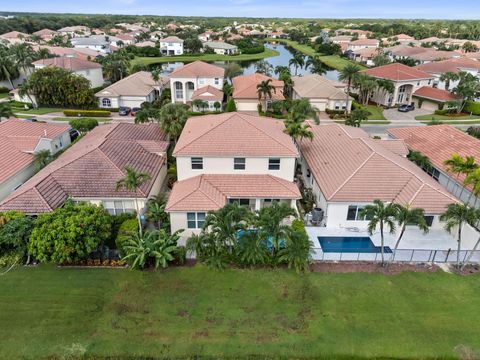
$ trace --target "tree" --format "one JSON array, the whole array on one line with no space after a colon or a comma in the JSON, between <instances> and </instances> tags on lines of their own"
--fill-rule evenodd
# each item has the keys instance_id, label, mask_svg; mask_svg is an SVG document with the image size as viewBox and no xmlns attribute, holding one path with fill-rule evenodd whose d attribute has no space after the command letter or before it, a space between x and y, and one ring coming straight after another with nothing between
<instances>
[{"instance_id":1,"label":"tree","mask_svg":"<svg viewBox=\"0 0 480 360\"><path fill-rule=\"evenodd\" d=\"M135 115L135 123L147 123L152 122L158 120L159 116L159 109L154 104L147 102L143 102L140 109Z\"/></svg>"},{"instance_id":2,"label":"tree","mask_svg":"<svg viewBox=\"0 0 480 360\"><path fill-rule=\"evenodd\" d=\"M219 101L215 101L217 102L214 102L213 106L214 106L216 112L219 112L221 110L221 106L222 106L220 102Z\"/></svg>"},{"instance_id":3,"label":"tree","mask_svg":"<svg viewBox=\"0 0 480 360\"><path fill-rule=\"evenodd\" d=\"M101 60L101 63L103 68L103 72L106 78L112 82L116 82L122 79L126 76L128 72L128 68L130 59L128 54L125 49L122 49L107 55Z\"/></svg>"},{"instance_id":4,"label":"tree","mask_svg":"<svg viewBox=\"0 0 480 360\"><path fill-rule=\"evenodd\" d=\"M9 105L0 103L0 120L1 122L2 118L7 118L7 119L13 116L14 116L14 114Z\"/></svg>"},{"instance_id":5,"label":"tree","mask_svg":"<svg viewBox=\"0 0 480 360\"><path fill-rule=\"evenodd\" d=\"M376 68L377 67L386 65L390 63L390 61L389 57L383 54L377 54L372 60Z\"/></svg>"},{"instance_id":6,"label":"tree","mask_svg":"<svg viewBox=\"0 0 480 360\"><path fill-rule=\"evenodd\" d=\"M381 253L382 265L384 265L384 231L385 227L389 227L389 234L394 234L396 226L395 223L396 209L394 204L390 203L386 204L382 201L378 199L375 199L372 205L366 205L362 211L360 212L360 216L364 218L369 221L368 228L368 232L371 236L379 225L379 227L381 238Z\"/></svg>"},{"instance_id":7,"label":"tree","mask_svg":"<svg viewBox=\"0 0 480 360\"><path fill-rule=\"evenodd\" d=\"M311 242L305 230L303 222L299 219L295 219L291 227L286 232L285 248L279 250L279 261L287 264L289 268L294 268L297 273L304 272L308 270L313 249L313 242Z\"/></svg>"},{"instance_id":8,"label":"tree","mask_svg":"<svg viewBox=\"0 0 480 360\"><path fill-rule=\"evenodd\" d=\"M15 62L24 72L27 76L31 72L32 62L36 60L36 56L35 52L30 44L26 43L17 43L19 44L14 44L10 46L9 50L12 56L12 58Z\"/></svg>"},{"instance_id":9,"label":"tree","mask_svg":"<svg viewBox=\"0 0 480 360\"><path fill-rule=\"evenodd\" d=\"M473 223L469 224L476 229L477 233L480 233L479 222L480 224L480 210L476 209L474 214L472 216L471 222ZM477 241L472 249L469 254L461 268L462 271L464 268L469 262L471 258L475 253L475 252L480 244L480 235Z\"/></svg>"},{"instance_id":10,"label":"tree","mask_svg":"<svg viewBox=\"0 0 480 360\"><path fill-rule=\"evenodd\" d=\"M465 158L456 153L453 153L450 158L444 161L444 164L449 172L456 174L456 179L458 183L461 174L468 175L479 167L475 162L475 158L472 156L468 156ZM461 191L459 195L459 199L462 196L464 188L462 187ZM449 184L447 183L447 189Z\"/></svg>"},{"instance_id":11,"label":"tree","mask_svg":"<svg viewBox=\"0 0 480 360\"><path fill-rule=\"evenodd\" d=\"M295 72L295 76L297 76L298 70L298 68L302 69L304 67L305 63L305 59L304 55L300 53L296 53L289 61L289 66L294 66Z\"/></svg>"},{"instance_id":12,"label":"tree","mask_svg":"<svg viewBox=\"0 0 480 360\"><path fill-rule=\"evenodd\" d=\"M231 83L233 78L237 76L239 76L243 74L243 68L236 62L230 62L226 64L225 69L225 77L230 80L228 81Z\"/></svg>"},{"instance_id":13,"label":"tree","mask_svg":"<svg viewBox=\"0 0 480 360\"><path fill-rule=\"evenodd\" d=\"M225 110L225 112L232 112L236 111L236 106L235 102L233 98L230 98L227 103Z\"/></svg>"},{"instance_id":14,"label":"tree","mask_svg":"<svg viewBox=\"0 0 480 360\"><path fill-rule=\"evenodd\" d=\"M191 38L187 38L184 43L185 48L188 49L189 52L193 54L199 54L203 47L203 43L197 38L199 37L189 37Z\"/></svg>"},{"instance_id":15,"label":"tree","mask_svg":"<svg viewBox=\"0 0 480 360\"><path fill-rule=\"evenodd\" d=\"M16 216L5 223L4 225L0 226L0 254L9 254L13 253L21 255L23 257L27 255L28 251L28 243L30 235L34 225L34 220L32 217L26 216L23 213L18 216ZM27 264L29 262L27 258Z\"/></svg>"},{"instance_id":16,"label":"tree","mask_svg":"<svg viewBox=\"0 0 480 360\"><path fill-rule=\"evenodd\" d=\"M140 215L140 210L138 204L138 198L137 194L139 189L152 178L149 174L141 172L137 173L132 167L128 166L124 168L126 173L124 178L120 179L116 182L116 192L123 188L130 192L134 193L135 208L137 213L137 218L139 225L139 230L140 236L142 233L142 227Z\"/></svg>"},{"instance_id":17,"label":"tree","mask_svg":"<svg viewBox=\"0 0 480 360\"><path fill-rule=\"evenodd\" d=\"M307 61L305 63L305 69L310 68L311 73L315 74L322 75L326 74L327 70L324 65L323 63L318 56L313 56L315 57L309 57Z\"/></svg>"},{"instance_id":18,"label":"tree","mask_svg":"<svg viewBox=\"0 0 480 360\"><path fill-rule=\"evenodd\" d=\"M261 73L267 76L271 76L273 71L273 65L272 65L268 62L264 60L260 60L262 61L258 61L255 65L255 72L257 73Z\"/></svg>"},{"instance_id":19,"label":"tree","mask_svg":"<svg viewBox=\"0 0 480 360\"><path fill-rule=\"evenodd\" d=\"M81 134L85 134L90 131L94 129L98 125L98 121L96 119L92 118L80 118L76 119L73 119L69 121L69 125L74 129L78 131Z\"/></svg>"},{"instance_id":20,"label":"tree","mask_svg":"<svg viewBox=\"0 0 480 360\"><path fill-rule=\"evenodd\" d=\"M288 134L297 144L298 139L302 140L302 139L306 138L312 140L313 140L314 135L311 130L311 126L308 124L304 124L304 122L297 119L287 118L285 121L285 126L284 133Z\"/></svg>"},{"instance_id":21,"label":"tree","mask_svg":"<svg viewBox=\"0 0 480 360\"><path fill-rule=\"evenodd\" d=\"M358 73L353 80L353 86L358 90L360 103L365 106L367 105L372 93L378 88L378 84L375 78L364 73Z\"/></svg>"},{"instance_id":22,"label":"tree","mask_svg":"<svg viewBox=\"0 0 480 360\"><path fill-rule=\"evenodd\" d=\"M152 79L158 88L159 93L162 93L163 89L163 85L162 76L161 77L162 72L161 68L157 68L159 67L155 68L150 71Z\"/></svg>"},{"instance_id":23,"label":"tree","mask_svg":"<svg viewBox=\"0 0 480 360\"><path fill-rule=\"evenodd\" d=\"M163 229L159 230L149 231L142 235L141 233L135 234L129 239L127 241L122 250L127 254L122 259L131 263L131 269L144 268L153 265L156 270L160 267L166 268L169 262L173 261L177 246L179 235L183 230L180 230L170 235Z\"/></svg>"},{"instance_id":24,"label":"tree","mask_svg":"<svg viewBox=\"0 0 480 360\"><path fill-rule=\"evenodd\" d=\"M272 94L277 92L273 85L271 85L272 80L268 78L268 80L261 81L261 83L257 85L256 89L257 89L258 100L261 101L263 98L263 102L262 107L264 112L268 111L267 110L267 101L272 98Z\"/></svg>"},{"instance_id":25,"label":"tree","mask_svg":"<svg viewBox=\"0 0 480 360\"><path fill-rule=\"evenodd\" d=\"M476 97L478 92L480 92L480 84L477 78L473 75L469 73L463 72L459 72L459 82L457 86L453 89L453 93L462 99L463 101L462 105L459 112L462 112L465 105L467 101L474 101Z\"/></svg>"},{"instance_id":26,"label":"tree","mask_svg":"<svg viewBox=\"0 0 480 360\"><path fill-rule=\"evenodd\" d=\"M466 156L462 165L461 170L461 174L465 175L467 177L476 170L479 166L480 165L476 164L475 159L473 156ZM459 196L460 200L465 188L463 185Z\"/></svg>"},{"instance_id":27,"label":"tree","mask_svg":"<svg viewBox=\"0 0 480 360\"><path fill-rule=\"evenodd\" d=\"M165 211L166 205L166 198L164 194L161 194L151 199L147 202L147 206L146 217L149 221L156 223L158 229L160 229L166 225L168 225L168 215Z\"/></svg>"},{"instance_id":28,"label":"tree","mask_svg":"<svg viewBox=\"0 0 480 360\"><path fill-rule=\"evenodd\" d=\"M429 232L429 228L425 219L425 214L423 209L419 208L413 208L408 204L404 206L399 204L394 204L396 210L395 219L398 225L401 229L394 248L392 257L391 261L393 262L397 250L401 240L404 234L407 225L412 225L416 226L425 233Z\"/></svg>"},{"instance_id":29,"label":"tree","mask_svg":"<svg viewBox=\"0 0 480 360\"><path fill-rule=\"evenodd\" d=\"M16 89L15 88L13 81L19 77L19 66L15 62L7 47L0 44L0 81L8 81L12 89Z\"/></svg>"},{"instance_id":30,"label":"tree","mask_svg":"<svg viewBox=\"0 0 480 360\"><path fill-rule=\"evenodd\" d=\"M318 125L319 123L318 109L312 105L308 99L302 99L298 100L293 100L289 110L288 118L292 120L297 121L303 122L304 120L311 119Z\"/></svg>"},{"instance_id":31,"label":"tree","mask_svg":"<svg viewBox=\"0 0 480 360\"><path fill-rule=\"evenodd\" d=\"M46 166L52 161L53 161L53 158L49 150L41 150L37 152L35 152L33 157L33 161L36 171L39 171Z\"/></svg>"},{"instance_id":32,"label":"tree","mask_svg":"<svg viewBox=\"0 0 480 360\"><path fill-rule=\"evenodd\" d=\"M279 74L279 81L283 81L284 85L283 92L285 97L287 98L291 98L294 84L291 75L289 71L284 71Z\"/></svg>"},{"instance_id":33,"label":"tree","mask_svg":"<svg viewBox=\"0 0 480 360\"><path fill-rule=\"evenodd\" d=\"M472 185L472 188L468 201L469 204L472 196L475 196L474 207L476 207L478 197L480 196L480 168L477 168L468 174L466 178L465 177L464 185L469 186L467 185Z\"/></svg>"},{"instance_id":34,"label":"tree","mask_svg":"<svg viewBox=\"0 0 480 360\"><path fill-rule=\"evenodd\" d=\"M187 112L184 106L180 104L169 103L161 108L158 116L159 124L162 130L168 134L175 144L182 131L184 127L188 117Z\"/></svg>"},{"instance_id":35,"label":"tree","mask_svg":"<svg viewBox=\"0 0 480 360\"><path fill-rule=\"evenodd\" d=\"M360 67L354 64L348 64L340 71L339 78L340 81L347 81L346 98L346 114L348 114L349 110L348 111L349 107L350 92L353 80L357 76L360 71Z\"/></svg>"},{"instance_id":36,"label":"tree","mask_svg":"<svg viewBox=\"0 0 480 360\"><path fill-rule=\"evenodd\" d=\"M459 76L457 73L451 72L444 72L446 73L442 73L439 79L441 81L445 83L445 90L449 91L450 89L450 85L452 81L456 81L459 80Z\"/></svg>"},{"instance_id":37,"label":"tree","mask_svg":"<svg viewBox=\"0 0 480 360\"><path fill-rule=\"evenodd\" d=\"M345 121L345 125L351 126L354 127L359 127L361 126L361 122L364 121L368 120L370 113L367 109L363 108L358 108L353 110Z\"/></svg>"},{"instance_id":38,"label":"tree","mask_svg":"<svg viewBox=\"0 0 480 360\"><path fill-rule=\"evenodd\" d=\"M245 231L239 239L235 248L237 257L241 264L248 265L260 265L264 264L268 261L269 255L268 249L266 243L258 236L256 231Z\"/></svg>"},{"instance_id":39,"label":"tree","mask_svg":"<svg viewBox=\"0 0 480 360\"><path fill-rule=\"evenodd\" d=\"M200 99L196 99L192 101L192 105L196 108L201 110L200 111L204 112L207 107L208 109L208 102Z\"/></svg>"},{"instance_id":40,"label":"tree","mask_svg":"<svg viewBox=\"0 0 480 360\"><path fill-rule=\"evenodd\" d=\"M111 226L110 217L106 211L101 207L85 203L74 204L70 201L67 201L64 206L56 209L50 213L40 214L35 222L35 226L31 234L28 248L32 256L41 261L52 262L60 264L72 262L84 259L90 254L102 243L109 238Z\"/></svg>"},{"instance_id":41,"label":"tree","mask_svg":"<svg viewBox=\"0 0 480 360\"><path fill-rule=\"evenodd\" d=\"M473 43L469 41L468 41L463 44L462 49L467 53L473 52L477 52L478 50L478 46Z\"/></svg>"},{"instance_id":42,"label":"tree","mask_svg":"<svg viewBox=\"0 0 480 360\"><path fill-rule=\"evenodd\" d=\"M462 232L464 224L468 224L474 227L477 220L477 211L473 208L466 204L456 203L448 205L448 206L446 211L441 215L440 220L446 222L445 229L450 233L455 227L457 230L457 267L461 266L460 265L460 255L462 239Z\"/></svg>"}]
</instances>

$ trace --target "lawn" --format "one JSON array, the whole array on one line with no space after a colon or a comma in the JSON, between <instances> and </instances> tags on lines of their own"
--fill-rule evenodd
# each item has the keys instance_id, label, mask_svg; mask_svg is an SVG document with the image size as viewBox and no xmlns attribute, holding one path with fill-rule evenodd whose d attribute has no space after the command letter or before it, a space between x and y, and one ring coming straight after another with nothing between
<instances>
[{"instance_id":1,"label":"lawn","mask_svg":"<svg viewBox=\"0 0 480 360\"><path fill-rule=\"evenodd\" d=\"M371 114L368 119L371 120L386 120L386 119L383 112L384 110L382 107L374 105L367 105L367 109Z\"/></svg>"},{"instance_id":2,"label":"lawn","mask_svg":"<svg viewBox=\"0 0 480 360\"><path fill-rule=\"evenodd\" d=\"M0 93L0 99L4 99L9 97L9 93Z\"/></svg>"},{"instance_id":3,"label":"lawn","mask_svg":"<svg viewBox=\"0 0 480 360\"><path fill-rule=\"evenodd\" d=\"M42 107L40 108L27 110L19 109L13 109L14 113L32 115L43 115L56 112L62 113L66 109L62 108L58 108Z\"/></svg>"},{"instance_id":4,"label":"lawn","mask_svg":"<svg viewBox=\"0 0 480 360\"><path fill-rule=\"evenodd\" d=\"M74 119L78 119L78 117L55 117L48 120L50 120L62 122L68 122ZM99 123L108 122L112 120L111 118L99 117L89 117L87 118L96 119Z\"/></svg>"},{"instance_id":5,"label":"lawn","mask_svg":"<svg viewBox=\"0 0 480 360\"><path fill-rule=\"evenodd\" d=\"M404 273L393 276L366 273L340 274L317 273L301 276L286 270L237 270L215 271L199 266L192 268L178 268L156 273L136 272L120 269L58 269L52 266L42 266L38 268L18 268L0 277L0 358L11 359L99 357L126 358L154 357L193 358L197 355L214 358L295 358L344 357L448 358L455 356L453 349L460 344L480 350L480 279L478 275L463 277L445 273Z\"/></svg>"},{"instance_id":6,"label":"lawn","mask_svg":"<svg viewBox=\"0 0 480 360\"><path fill-rule=\"evenodd\" d=\"M160 63L180 61L183 62L190 62L200 60L208 62L215 61L245 61L258 60L270 57L278 56L280 54L276 51L271 49L266 48L264 52L256 54L242 54L233 56L214 54L190 55L173 56L153 57L135 57L131 62L132 65L148 65Z\"/></svg>"},{"instance_id":7,"label":"lawn","mask_svg":"<svg viewBox=\"0 0 480 360\"><path fill-rule=\"evenodd\" d=\"M442 122L443 124L460 125L476 124L480 124L480 116L470 115L454 116L442 115L430 114L426 115L416 116L415 119L423 123L427 123L433 120L437 120Z\"/></svg>"}]
</instances>

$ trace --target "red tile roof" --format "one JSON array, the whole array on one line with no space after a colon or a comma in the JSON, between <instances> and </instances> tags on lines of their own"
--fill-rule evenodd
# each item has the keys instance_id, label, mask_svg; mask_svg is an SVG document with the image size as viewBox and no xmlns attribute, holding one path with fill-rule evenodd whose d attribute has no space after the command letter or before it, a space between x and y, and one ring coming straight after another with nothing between
<instances>
[{"instance_id":1,"label":"red tile roof","mask_svg":"<svg viewBox=\"0 0 480 360\"><path fill-rule=\"evenodd\" d=\"M283 89L284 85L283 81L277 80L263 74L257 73L253 73L253 74L234 77L232 80L234 89L233 94L233 99L258 99L257 85L259 85L262 81L266 81L271 80L270 85L274 87L276 91L272 91L272 100L284 100Z\"/></svg>"},{"instance_id":2,"label":"red tile roof","mask_svg":"<svg viewBox=\"0 0 480 360\"><path fill-rule=\"evenodd\" d=\"M78 199L105 198L131 198L135 196L145 198L149 195L156 177L165 163L166 159L165 152L167 147L166 136L156 124L141 125L125 123L113 123L100 126L96 128L67 150L56 160L44 168L0 204L0 211L19 210L29 214L36 214L51 211L61 205L69 197ZM124 189L115 191L116 182L125 175L125 166L131 166L138 172L147 172L152 179L139 188L136 194Z\"/></svg>"},{"instance_id":3,"label":"red tile roof","mask_svg":"<svg viewBox=\"0 0 480 360\"><path fill-rule=\"evenodd\" d=\"M461 58L455 58L441 61L431 62L423 64L416 66L417 69L423 71L430 73L437 74L442 74L448 72L452 72L457 73L464 70L469 69L480 71L480 62L473 59L463 57Z\"/></svg>"},{"instance_id":4,"label":"red tile roof","mask_svg":"<svg viewBox=\"0 0 480 360\"><path fill-rule=\"evenodd\" d=\"M196 155L207 156L277 156L294 157L298 156L298 151L291 138L283 132L285 128L282 121L271 118L233 112L216 115L211 115L192 117L188 120L177 143L173 152L174 156L192 156Z\"/></svg>"},{"instance_id":5,"label":"red tile roof","mask_svg":"<svg viewBox=\"0 0 480 360\"><path fill-rule=\"evenodd\" d=\"M172 78L190 78L203 77L220 78L224 77L225 70L224 68L209 64L202 61L195 61L185 65L173 71L170 76Z\"/></svg>"},{"instance_id":6,"label":"red tile roof","mask_svg":"<svg viewBox=\"0 0 480 360\"><path fill-rule=\"evenodd\" d=\"M296 184L270 175L201 175L175 183L169 198L166 208L168 212L179 211L205 211L216 210L224 206L227 202L227 198L259 198L282 199L299 199L301 196L298 188Z\"/></svg>"},{"instance_id":7,"label":"red tile roof","mask_svg":"<svg viewBox=\"0 0 480 360\"><path fill-rule=\"evenodd\" d=\"M206 86L198 89L194 91L191 98L194 100L198 99L200 100L211 101L215 100L222 101L223 99L223 91L220 90L210 85Z\"/></svg>"},{"instance_id":8,"label":"red tile roof","mask_svg":"<svg viewBox=\"0 0 480 360\"><path fill-rule=\"evenodd\" d=\"M441 102L445 102L455 100L459 99L456 96L448 91L436 88L429 87L425 86L424 86L414 91L413 96L429 99Z\"/></svg>"},{"instance_id":9,"label":"red tile roof","mask_svg":"<svg viewBox=\"0 0 480 360\"><path fill-rule=\"evenodd\" d=\"M388 79L395 81L400 81L422 79L430 79L434 77L432 75L414 68L405 65L400 63L393 63L382 66L366 70L365 69L365 73L371 76Z\"/></svg>"},{"instance_id":10,"label":"red tile roof","mask_svg":"<svg viewBox=\"0 0 480 360\"><path fill-rule=\"evenodd\" d=\"M78 58L72 57L53 57L55 58L43 59L39 60L32 63L33 65L42 66L47 66L58 67L75 72L76 71L86 70L93 69L100 69L103 67L99 64L91 61L83 60Z\"/></svg>"}]
</instances>

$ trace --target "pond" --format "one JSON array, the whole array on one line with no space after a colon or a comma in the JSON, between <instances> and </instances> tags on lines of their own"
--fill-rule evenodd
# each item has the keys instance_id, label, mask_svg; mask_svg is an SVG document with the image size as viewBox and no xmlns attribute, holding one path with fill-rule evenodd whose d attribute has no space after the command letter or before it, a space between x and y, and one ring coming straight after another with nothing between
<instances>
[{"instance_id":1,"label":"pond","mask_svg":"<svg viewBox=\"0 0 480 360\"><path fill-rule=\"evenodd\" d=\"M293 57L293 53L285 45L277 44L266 44L265 46L279 52L279 56L272 57L264 59L263 60L269 62L273 67L280 66L289 66L289 60ZM171 63L165 63L161 64L162 68L162 75L168 76L171 72L185 64L184 62L173 62ZM238 61L239 65L244 69L244 76L255 72L256 63L262 60L257 60L255 61ZM324 66L328 70L324 76L330 80L337 81L339 74L337 70ZM297 74L300 75L311 74L310 69L306 69L302 68L297 70ZM227 62L225 61L210 62L215 65L224 66ZM290 67L292 76L295 74L294 66ZM305 61L309 58L305 57ZM156 63L154 66L158 66Z\"/></svg>"}]
</instances>

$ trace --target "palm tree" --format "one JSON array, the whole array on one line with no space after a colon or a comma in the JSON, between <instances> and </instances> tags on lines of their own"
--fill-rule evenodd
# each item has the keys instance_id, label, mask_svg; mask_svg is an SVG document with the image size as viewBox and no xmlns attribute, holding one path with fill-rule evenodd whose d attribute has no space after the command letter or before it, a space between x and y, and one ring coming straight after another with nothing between
<instances>
[{"instance_id":1,"label":"palm tree","mask_svg":"<svg viewBox=\"0 0 480 360\"><path fill-rule=\"evenodd\" d=\"M7 47L0 46L0 81L4 81L4 80L8 81L13 89L15 88L13 81L14 80L19 77L19 67L13 60L11 55Z\"/></svg>"},{"instance_id":2,"label":"palm tree","mask_svg":"<svg viewBox=\"0 0 480 360\"><path fill-rule=\"evenodd\" d=\"M467 176L464 182L464 185L469 186L467 185L472 185L472 190L468 199L467 203L470 203L472 195L476 197L473 206L476 207L478 197L480 196L480 168L477 168L469 174Z\"/></svg>"},{"instance_id":3,"label":"palm tree","mask_svg":"<svg viewBox=\"0 0 480 360\"><path fill-rule=\"evenodd\" d=\"M304 122L303 121L311 118L318 126L319 122L318 109L312 105L308 99L301 99L299 100L293 100L291 106L289 110L289 116L292 120Z\"/></svg>"},{"instance_id":4,"label":"palm tree","mask_svg":"<svg viewBox=\"0 0 480 360\"><path fill-rule=\"evenodd\" d=\"M461 173L466 176L470 175L472 173L479 167L477 163L476 165L475 158L472 156L467 156L464 160L461 170ZM461 191L459 197L461 200L461 197L465 188L466 187L462 186Z\"/></svg>"},{"instance_id":5,"label":"palm tree","mask_svg":"<svg viewBox=\"0 0 480 360\"><path fill-rule=\"evenodd\" d=\"M285 126L284 133L288 134L293 139L295 143L298 143L298 139L302 140L302 139L306 138L312 140L314 136L313 132L310 130L311 126L302 122L297 119L288 117L285 121Z\"/></svg>"},{"instance_id":6,"label":"palm tree","mask_svg":"<svg viewBox=\"0 0 480 360\"><path fill-rule=\"evenodd\" d=\"M239 76L243 74L243 68L236 62L230 62L226 65L225 70L225 76L229 81L231 83L233 78L237 76Z\"/></svg>"},{"instance_id":7,"label":"palm tree","mask_svg":"<svg viewBox=\"0 0 480 360\"><path fill-rule=\"evenodd\" d=\"M275 87L271 85L272 79L268 79L268 80L261 81L261 83L257 85L257 89L258 99L260 102L263 98L263 102L262 107L264 112L268 111L267 110L267 99L271 99L272 97L272 92L276 94L276 90Z\"/></svg>"},{"instance_id":8,"label":"palm tree","mask_svg":"<svg viewBox=\"0 0 480 360\"><path fill-rule=\"evenodd\" d=\"M2 118L8 118L14 116L14 114L9 105L0 103L0 120L1 122Z\"/></svg>"},{"instance_id":9,"label":"palm tree","mask_svg":"<svg viewBox=\"0 0 480 360\"><path fill-rule=\"evenodd\" d=\"M456 81L459 80L459 76L457 73L451 72L446 72L442 74L441 75L439 79L439 80L445 83L445 90L449 91L450 89L450 85L452 81Z\"/></svg>"},{"instance_id":10,"label":"palm tree","mask_svg":"<svg viewBox=\"0 0 480 360\"><path fill-rule=\"evenodd\" d=\"M49 150L40 150L34 154L33 160L36 170L38 171L40 170L50 163L53 159L53 158Z\"/></svg>"},{"instance_id":11,"label":"palm tree","mask_svg":"<svg viewBox=\"0 0 480 360\"><path fill-rule=\"evenodd\" d=\"M298 68L302 69L305 64L305 59L304 55L300 53L296 53L289 61L289 66L294 66L295 72L295 76L297 76L298 70Z\"/></svg>"},{"instance_id":12,"label":"palm tree","mask_svg":"<svg viewBox=\"0 0 480 360\"><path fill-rule=\"evenodd\" d=\"M475 212L474 217L472 220L473 223L469 225L475 228L478 233L480 233L479 222L480 224L480 210L476 208ZM472 250L471 250L462 267L461 270L465 269L464 268L469 262L471 258L474 254L480 244L480 235L479 237Z\"/></svg>"},{"instance_id":13,"label":"palm tree","mask_svg":"<svg viewBox=\"0 0 480 360\"><path fill-rule=\"evenodd\" d=\"M160 194L153 198L148 201L147 206L146 216L148 220L155 222L159 231L162 227L162 225L168 223L168 215L165 211L166 205L166 198L164 194Z\"/></svg>"},{"instance_id":14,"label":"palm tree","mask_svg":"<svg viewBox=\"0 0 480 360\"><path fill-rule=\"evenodd\" d=\"M287 264L289 268L293 267L297 273L304 272L308 270L313 250L313 243L305 232L296 231L290 226L286 232L286 244L285 248L279 250L279 261Z\"/></svg>"},{"instance_id":15,"label":"palm tree","mask_svg":"<svg viewBox=\"0 0 480 360\"><path fill-rule=\"evenodd\" d=\"M339 78L340 81L347 81L346 98L346 114L348 114L349 102L351 86L354 79L360 71L360 67L354 64L348 64L340 71Z\"/></svg>"},{"instance_id":16,"label":"palm tree","mask_svg":"<svg viewBox=\"0 0 480 360\"><path fill-rule=\"evenodd\" d=\"M154 68L154 69L150 71L152 79L159 89L159 93L161 94L163 90L163 84L161 74L162 72L160 68Z\"/></svg>"},{"instance_id":17,"label":"palm tree","mask_svg":"<svg viewBox=\"0 0 480 360\"><path fill-rule=\"evenodd\" d=\"M158 115L159 124L162 130L166 132L175 144L182 131L184 127L188 117L187 112L184 106L180 104L169 103L161 108Z\"/></svg>"},{"instance_id":18,"label":"palm tree","mask_svg":"<svg viewBox=\"0 0 480 360\"><path fill-rule=\"evenodd\" d=\"M279 78L280 81L283 81L284 85L283 92L285 97L287 98L291 98L294 83L290 74L290 72L286 72L286 71L280 73Z\"/></svg>"},{"instance_id":19,"label":"palm tree","mask_svg":"<svg viewBox=\"0 0 480 360\"><path fill-rule=\"evenodd\" d=\"M447 171L457 175L456 178L458 183L458 179L463 170L465 159L457 153L453 153L450 158L444 161L444 165L446 166ZM447 190L449 184L450 180L448 180L447 185Z\"/></svg>"},{"instance_id":20,"label":"palm tree","mask_svg":"<svg viewBox=\"0 0 480 360\"><path fill-rule=\"evenodd\" d=\"M392 234L395 232L396 227L395 223L396 209L394 204L388 203L387 205L382 201L378 199L373 200L373 205L366 205L364 209L361 211L360 216L365 218L365 219L369 220L368 228L368 232L371 236L378 225L380 230L381 240L381 253L382 265L384 265L384 231L385 227L389 227L389 233Z\"/></svg>"},{"instance_id":21,"label":"palm tree","mask_svg":"<svg viewBox=\"0 0 480 360\"><path fill-rule=\"evenodd\" d=\"M394 248L392 257L391 261L393 262L395 257L396 252L406 229L406 225L415 225L426 234L430 230L425 219L424 209L418 208L411 208L410 204L404 205L397 204L393 206L395 206L396 210L395 219L397 223L401 228L400 233L398 237Z\"/></svg>"},{"instance_id":22,"label":"palm tree","mask_svg":"<svg viewBox=\"0 0 480 360\"><path fill-rule=\"evenodd\" d=\"M140 237L142 234L142 226L139 207L138 202L137 192L139 188L151 179L150 175L142 172L137 173L132 167L128 166L124 168L126 173L124 178L120 179L116 182L116 192L123 188L129 191L134 193L135 208L137 213L137 218L139 225L139 229Z\"/></svg>"},{"instance_id":23,"label":"palm tree","mask_svg":"<svg viewBox=\"0 0 480 360\"><path fill-rule=\"evenodd\" d=\"M47 48L39 48L35 55L36 59L40 60L43 59L47 59L53 56Z\"/></svg>"},{"instance_id":24,"label":"palm tree","mask_svg":"<svg viewBox=\"0 0 480 360\"><path fill-rule=\"evenodd\" d=\"M262 61L258 61L255 65L255 72L257 73L261 73L267 76L271 76L272 74L273 69L273 65L268 62L264 60L260 60Z\"/></svg>"},{"instance_id":25,"label":"palm tree","mask_svg":"<svg viewBox=\"0 0 480 360\"><path fill-rule=\"evenodd\" d=\"M30 44L24 43L17 44L11 45L10 50L13 59L18 66L23 70L26 75L29 75L30 71L32 67L32 62L35 61L35 53L33 49Z\"/></svg>"},{"instance_id":26,"label":"palm tree","mask_svg":"<svg viewBox=\"0 0 480 360\"><path fill-rule=\"evenodd\" d=\"M305 64L305 69L310 68L311 73L315 74L322 75L326 74L327 71L323 63L318 56L313 56L315 57L309 57Z\"/></svg>"},{"instance_id":27,"label":"palm tree","mask_svg":"<svg viewBox=\"0 0 480 360\"><path fill-rule=\"evenodd\" d=\"M440 220L446 222L445 229L450 232L455 228L457 228L457 266L460 266L460 256L462 237L462 229L465 223L474 226L476 221L477 211L472 207L467 204L459 203L452 204L448 205L447 210L441 215Z\"/></svg>"},{"instance_id":28,"label":"palm tree","mask_svg":"<svg viewBox=\"0 0 480 360\"><path fill-rule=\"evenodd\" d=\"M366 106L371 95L378 87L378 83L377 83L376 79L364 73L359 73L354 77L353 82L353 86L358 89L359 95L359 99L362 104Z\"/></svg>"}]
</instances>

